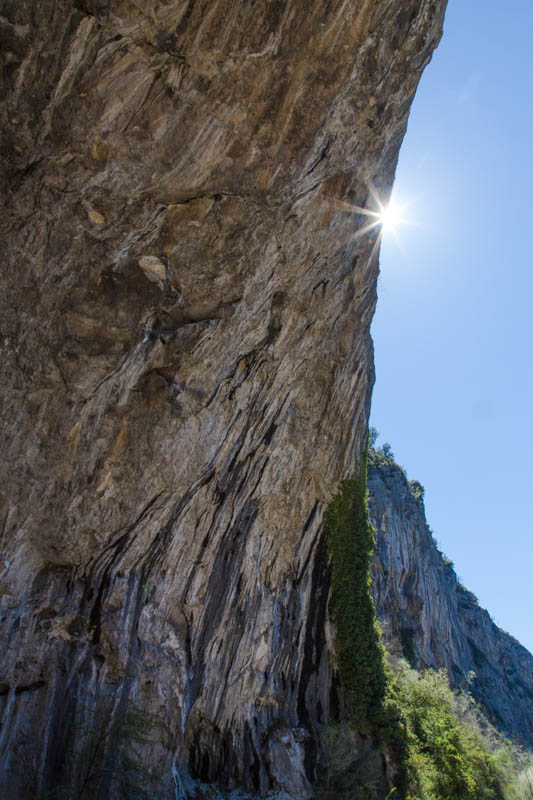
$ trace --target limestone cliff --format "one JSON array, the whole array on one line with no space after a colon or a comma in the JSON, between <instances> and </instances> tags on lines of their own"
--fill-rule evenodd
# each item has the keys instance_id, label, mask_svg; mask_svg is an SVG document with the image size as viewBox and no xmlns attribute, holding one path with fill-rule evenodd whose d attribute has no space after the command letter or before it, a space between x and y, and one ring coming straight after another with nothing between
<instances>
[{"instance_id":1,"label":"limestone cliff","mask_svg":"<svg viewBox=\"0 0 533 800\"><path fill-rule=\"evenodd\" d=\"M480 607L475 597L458 581L452 565L439 551L426 522L423 501L414 497L404 473L391 459L370 457L368 478L370 515L376 530L376 545L372 569L372 587L378 617L391 650L401 649L406 658L417 668L446 668L452 686L469 689L497 728L531 748L533 744L533 656L512 637L497 627L486 610Z\"/></svg>"},{"instance_id":2,"label":"limestone cliff","mask_svg":"<svg viewBox=\"0 0 533 800\"><path fill-rule=\"evenodd\" d=\"M58 786L78 787L78 796L114 797L129 775L124 761L136 740L127 717L133 707L148 719L151 743L137 744L160 797L180 797L183 775L260 792L283 790L293 797L308 797L314 759L310 728L331 715L334 696L325 621L328 586L321 522L324 505L364 448L373 371L369 326L374 310L378 247L364 211L388 196L413 93L441 33L445 0L38 0L4 0L0 20L2 39L2 291L1 666L0 780L3 797L35 798Z\"/></svg>"}]
</instances>

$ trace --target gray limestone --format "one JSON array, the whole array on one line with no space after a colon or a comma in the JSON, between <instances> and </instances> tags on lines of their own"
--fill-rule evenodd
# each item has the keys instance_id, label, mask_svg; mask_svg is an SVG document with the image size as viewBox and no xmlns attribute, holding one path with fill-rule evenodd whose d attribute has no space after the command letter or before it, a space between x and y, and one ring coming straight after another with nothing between
<instances>
[{"instance_id":1,"label":"gray limestone","mask_svg":"<svg viewBox=\"0 0 533 800\"><path fill-rule=\"evenodd\" d=\"M423 501L412 496L405 474L395 463L371 457L368 476L370 517L376 531L376 544L372 570L372 587L378 618L390 650L402 654L417 668L445 668L452 686L470 691L495 726L502 732L529 747L533 748L533 656L511 636L497 627L486 610L480 607L474 595L459 582L452 565L440 552L426 522Z\"/></svg>"},{"instance_id":2,"label":"gray limestone","mask_svg":"<svg viewBox=\"0 0 533 800\"><path fill-rule=\"evenodd\" d=\"M388 197L414 91L441 33L445 0L38 0L6 0L2 4L1 196L2 408L0 498L1 684L0 793L18 800L31 800L62 784L80 797L114 798L128 777L124 759L137 749L151 793L176 799L186 775L231 789L304 795L315 768L310 727L330 717L334 695L326 612L328 584L321 523L323 510L338 482L350 473L365 444L373 368L369 328L375 305L378 264L377 230L364 213ZM128 713L143 713L151 726L149 741L136 745Z\"/></svg>"}]
</instances>

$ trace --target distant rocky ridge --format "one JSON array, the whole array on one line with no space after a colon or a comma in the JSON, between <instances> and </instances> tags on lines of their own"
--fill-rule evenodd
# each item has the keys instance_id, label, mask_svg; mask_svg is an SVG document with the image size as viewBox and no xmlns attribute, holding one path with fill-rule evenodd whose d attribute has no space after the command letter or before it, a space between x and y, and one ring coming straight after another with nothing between
<instances>
[{"instance_id":1,"label":"distant rocky ridge","mask_svg":"<svg viewBox=\"0 0 533 800\"><path fill-rule=\"evenodd\" d=\"M468 689L484 710L490 720L499 730L529 747L533 747L533 655L511 636L497 627L486 610L480 607L474 595L459 582L452 565L439 551L426 522L423 500L414 496L403 470L390 459L370 451L368 478L370 518L376 530L376 544L372 567L372 588L377 612L388 648L397 654L400 650L415 668L446 668L452 686Z\"/></svg>"}]
</instances>

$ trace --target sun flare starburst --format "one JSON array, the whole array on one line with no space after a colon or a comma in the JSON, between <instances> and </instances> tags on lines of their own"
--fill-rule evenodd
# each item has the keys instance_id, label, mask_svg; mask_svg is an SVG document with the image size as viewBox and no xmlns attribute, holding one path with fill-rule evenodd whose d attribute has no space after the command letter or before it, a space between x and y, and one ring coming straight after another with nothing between
<instances>
[{"instance_id":1,"label":"sun flare starburst","mask_svg":"<svg viewBox=\"0 0 533 800\"><path fill-rule=\"evenodd\" d=\"M405 214L411 206L412 201L399 203L392 199L387 200L375 187L370 180L368 184L369 195L365 207L343 201L337 201L338 205L349 214L354 215L355 228L351 238L355 240L363 240L366 236L371 247L370 259L378 252L384 237L392 237L397 245L401 250L401 238L399 234L399 228L404 225L411 226L416 224Z\"/></svg>"},{"instance_id":2,"label":"sun flare starburst","mask_svg":"<svg viewBox=\"0 0 533 800\"><path fill-rule=\"evenodd\" d=\"M405 222L402 213L402 207L391 200L387 205L381 206L380 210L376 215L378 223L382 226L383 231L388 231L395 232L398 226Z\"/></svg>"}]
</instances>

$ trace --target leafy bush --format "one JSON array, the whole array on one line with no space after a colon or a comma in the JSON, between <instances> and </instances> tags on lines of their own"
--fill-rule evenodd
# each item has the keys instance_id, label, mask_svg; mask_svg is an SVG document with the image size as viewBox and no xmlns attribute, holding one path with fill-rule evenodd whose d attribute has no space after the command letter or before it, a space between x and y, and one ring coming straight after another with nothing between
<instances>
[{"instance_id":1,"label":"leafy bush","mask_svg":"<svg viewBox=\"0 0 533 800\"><path fill-rule=\"evenodd\" d=\"M391 445L387 442L382 444L380 448L378 448L378 452L379 450L385 457L386 458L392 461L395 461L395 456L393 452L392 451Z\"/></svg>"},{"instance_id":2,"label":"leafy bush","mask_svg":"<svg viewBox=\"0 0 533 800\"><path fill-rule=\"evenodd\" d=\"M493 751L473 717L460 716L453 693L449 688L445 672L426 671L423 675L409 668L405 662L400 662L389 672L390 702L398 709L402 719L406 740L406 763L409 785L407 800L504 800L512 797L513 772L508 748L502 746Z\"/></svg>"},{"instance_id":3,"label":"leafy bush","mask_svg":"<svg viewBox=\"0 0 533 800\"><path fill-rule=\"evenodd\" d=\"M411 480L409 483L409 487L411 494L415 500L423 500L425 491L424 487L419 481L415 480Z\"/></svg>"}]
</instances>

